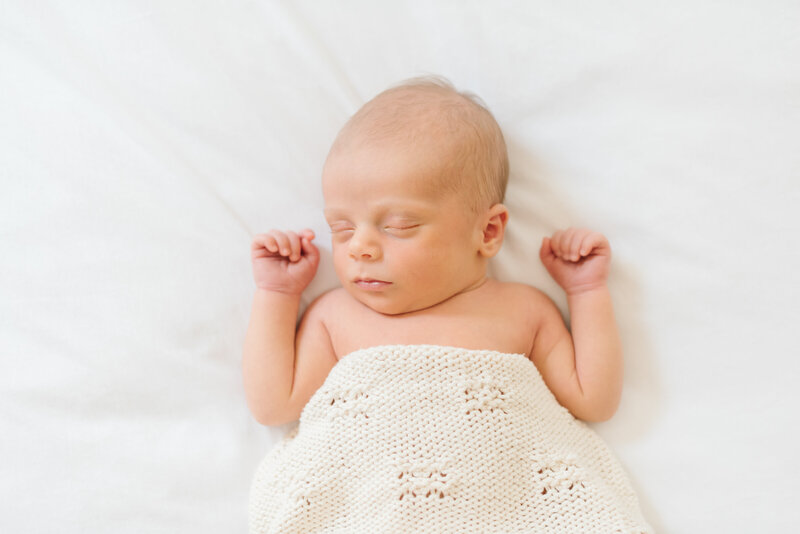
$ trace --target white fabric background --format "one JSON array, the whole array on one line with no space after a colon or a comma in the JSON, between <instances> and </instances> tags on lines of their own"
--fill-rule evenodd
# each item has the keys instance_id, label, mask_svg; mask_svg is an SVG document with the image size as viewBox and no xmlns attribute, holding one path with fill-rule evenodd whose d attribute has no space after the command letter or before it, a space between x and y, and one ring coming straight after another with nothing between
<instances>
[{"instance_id":1,"label":"white fabric background","mask_svg":"<svg viewBox=\"0 0 800 534\"><path fill-rule=\"evenodd\" d=\"M318 180L328 146L347 117L382 88L410 76L436 72L485 99L506 133L513 170L507 198L511 216L506 245L493 267L496 277L539 285L565 309L565 300L537 260L540 238L558 227L586 225L606 233L615 251L611 285L626 352L625 390L620 410L611 422L595 425L630 473L648 519L660 532L787 532L798 525L798 345L794 337L800 297L798 237L800 189L800 9L796 2L674 2L242 1L37 2L0 0L0 455L0 532L214 533L246 531L247 492L255 465L285 428L265 429L250 419L241 389L240 354L253 291L248 250L251 235L272 227L314 227L327 249ZM307 291L306 302L337 283L326 253L317 278Z\"/></svg>"}]
</instances>

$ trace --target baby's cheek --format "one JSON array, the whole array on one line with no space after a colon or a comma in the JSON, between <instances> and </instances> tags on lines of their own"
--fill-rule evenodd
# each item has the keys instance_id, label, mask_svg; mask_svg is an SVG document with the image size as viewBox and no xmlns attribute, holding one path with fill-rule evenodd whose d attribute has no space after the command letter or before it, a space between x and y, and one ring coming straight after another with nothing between
<instances>
[{"instance_id":1,"label":"baby's cheek","mask_svg":"<svg viewBox=\"0 0 800 534\"><path fill-rule=\"evenodd\" d=\"M332 250L332 254L335 272L341 279L345 272L345 268L347 257L346 253L341 248L334 245Z\"/></svg>"},{"instance_id":2,"label":"baby's cheek","mask_svg":"<svg viewBox=\"0 0 800 534\"><path fill-rule=\"evenodd\" d=\"M406 263L409 273L417 277L434 280L438 280L444 277L449 277L452 272L452 256L448 255L447 251L440 247L432 247L428 250L418 251L408 255Z\"/></svg>"}]
</instances>

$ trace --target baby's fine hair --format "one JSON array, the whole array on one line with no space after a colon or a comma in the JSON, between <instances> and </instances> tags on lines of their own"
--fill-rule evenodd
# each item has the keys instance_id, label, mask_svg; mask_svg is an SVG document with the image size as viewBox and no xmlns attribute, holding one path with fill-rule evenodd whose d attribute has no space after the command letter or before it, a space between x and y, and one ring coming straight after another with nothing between
<instances>
[{"instance_id":1,"label":"baby's fine hair","mask_svg":"<svg viewBox=\"0 0 800 534\"><path fill-rule=\"evenodd\" d=\"M356 132L371 141L403 139L411 141L428 140L431 133L437 133L453 141L453 150L444 163L445 178L442 182L444 188L460 193L468 192L472 209L481 210L503 201L509 174L509 165L506 145L499 125L483 101L474 93L458 91L448 79L437 76L425 76L408 79L380 93L357 111L343 127L334 144L334 149Z\"/></svg>"}]
</instances>

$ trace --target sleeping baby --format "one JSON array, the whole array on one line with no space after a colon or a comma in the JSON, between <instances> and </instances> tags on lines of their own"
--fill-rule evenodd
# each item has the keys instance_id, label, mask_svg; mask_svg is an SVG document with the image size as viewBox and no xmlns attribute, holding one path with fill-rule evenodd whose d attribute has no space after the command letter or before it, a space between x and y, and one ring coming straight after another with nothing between
<instances>
[{"instance_id":1,"label":"sleeping baby","mask_svg":"<svg viewBox=\"0 0 800 534\"><path fill-rule=\"evenodd\" d=\"M256 290L244 348L244 383L249 409L260 423L272 426L298 420L299 424L263 460L253 482L250 505L250 532L650 532L625 472L600 438L583 421L606 421L617 409L622 389L622 356L607 281L611 252L607 239L597 231L569 228L542 239L539 254L548 272L566 293L571 322L571 333L556 306L543 292L524 284L498 281L487 276L487 264L501 248L510 211L502 204L510 167L500 126L476 96L460 92L442 78L413 79L383 92L363 106L341 129L325 162L322 175L324 214L331 231L333 265L342 286L314 300L297 325L301 295L316 273L320 258L312 230L274 230L255 236L251 249Z\"/></svg>"}]
</instances>

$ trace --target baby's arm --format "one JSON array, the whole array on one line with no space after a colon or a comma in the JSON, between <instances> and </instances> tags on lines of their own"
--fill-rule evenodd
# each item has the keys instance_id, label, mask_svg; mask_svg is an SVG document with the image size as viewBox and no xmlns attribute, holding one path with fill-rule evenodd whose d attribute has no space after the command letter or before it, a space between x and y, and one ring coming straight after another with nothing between
<instances>
[{"instance_id":1,"label":"baby's arm","mask_svg":"<svg viewBox=\"0 0 800 534\"><path fill-rule=\"evenodd\" d=\"M605 237L598 233L580 229L569 229L554 233L553 238L544 238L540 252L540 256L546 268L567 294L572 334L567 330L555 305L550 301L534 345L534 361L557 399L577 417L589 421L605 421L615 413L621 396L623 372L621 346L610 295L606 283L611 256L610 247Z\"/></svg>"},{"instance_id":2,"label":"baby's arm","mask_svg":"<svg viewBox=\"0 0 800 534\"><path fill-rule=\"evenodd\" d=\"M327 334L313 303L307 311L298 330L297 321L301 295L316 273L319 260L318 250L311 242L314 237L313 232L306 230L299 233L274 231L255 236L251 247L254 279L257 286L243 352L243 376L245 392L249 408L256 419L263 424L274 425L296 419L305 403L325 378L329 369L336 363Z\"/></svg>"}]
</instances>

